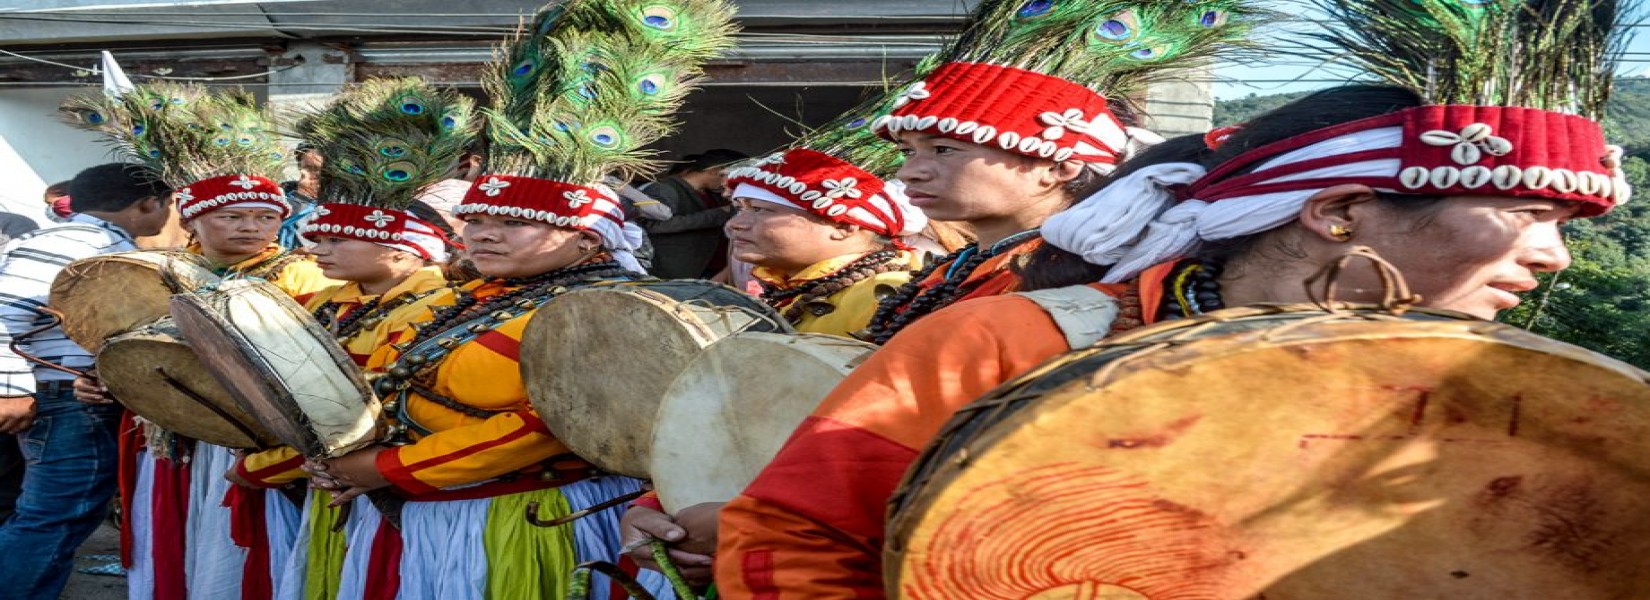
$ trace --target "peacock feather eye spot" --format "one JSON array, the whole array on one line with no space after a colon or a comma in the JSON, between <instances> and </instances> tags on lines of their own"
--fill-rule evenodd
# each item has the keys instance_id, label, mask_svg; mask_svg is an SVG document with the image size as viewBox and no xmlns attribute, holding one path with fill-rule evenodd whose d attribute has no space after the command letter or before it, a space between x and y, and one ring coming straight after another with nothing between
<instances>
[{"instance_id":1,"label":"peacock feather eye spot","mask_svg":"<svg viewBox=\"0 0 1650 600\"><path fill-rule=\"evenodd\" d=\"M1157 50L1148 47L1135 50L1129 54L1131 57L1142 60L1154 60L1158 55Z\"/></svg>"},{"instance_id":2,"label":"peacock feather eye spot","mask_svg":"<svg viewBox=\"0 0 1650 600\"><path fill-rule=\"evenodd\" d=\"M145 125L141 124L137 124L132 127L132 135L143 135L146 131Z\"/></svg>"},{"instance_id":3,"label":"peacock feather eye spot","mask_svg":"<svg viewBox=\"0 0 1650 600\"><path fill-rule=\"evenodd\" d=\"M676 11L672 7L655 5L643 8L641 12L641 21L645 26L662 31L671 31L677 27Z\"/></svg>"},{"instance_id":4,"label":"peacock feather eye spot","mask_svg":"<svg viewBox=\"0 0 1650 600\"><path fill-rule=\"evenodd\" d=\"M411 173L405 170L392 168L386 170L384 173L384 177L390 181L399 182L404 182L411 179Z\"/></svg>"},{"instance_id":5,"label":"peacock feather eye spot","mask_svg":"<svg viewBox=\"0 0 1650 600\"><path fill-rule=\"evenodd\" d=\"M536 64L531 60L519 63L512 69L511 74L518 77L525 76L533 72Z\"/></svg>"},{"instance_id":6,"label":"peacock feather eye spot","mask_svg":"<svg viewBox=\"0 0 1650 600\"><path fill-rule=\"evenodd\" d=\"M406 155L408 151L405 147L399 146L388 146L380 149L380 154L386 157L393 158L399 158Z\"/></svg>"},{"instance_id":7,"label":"peacock feather eye spot","mask_svg":"<svg viewBox=\"0 0 1650 600\"><path fill-rule=\"evenodd\" d=\"M178 105L180 106L186 104L186 100L180 97L174 97L170 99L170 103L174 105Z\"/></svg>"},{"instance_id":8,"label":"peacock feather eye spot","mask_svg":"<svg viewBox=\"0 0 1650 600\"><path fill-rule=\"evenodd\" d=\"M161 152L157 149L152 149L148 151L148 156L152 158L158 158L161 156Z\"/></svg>"},{"instance_id":9,"label":"peacock feather eye spot","mask_svg":"<svg viewBox=\"0 0 1650 600\"><path fill-rule=\"evenodd\" d=\"M358 165L350 165L347 170L353 174L360 175L365 174L365 170Z\"/></svg>"},{"instance_id":10,"label":"peacock feather eye spot","mask_svg":"<svg viewBox=\"0 0 1650 600\"><path fill-rule=\"evenodd\" d=\"M1120 41L1125 40L1132 36L1132 30L1127 24L1120 20L1112 19L1104 22L1096 28L1096 34L1100 37L1107 40Z\"/></svg>"},{"instance_id":11,"label":"peacock feather eye spot","mask_svg":"<svg viewBox=\"0 0 1650 600\"><path fill-rule=\"evenodd\" d=\"M256 140L251 137L244 136L240 137L236 140L237 145L245 147L251 146L255 144Z\"/></svg>"},{"instance_id":12,"label":"peacock feather eye spot","mask_svg":"<svg viewBox=\"0 0 1650 600\"><path fill-rule=\"evenodd\" d=\"M615 127L609 126L605 126L597 128L590 132L589 139L600 147L608 149L616 148L621 142L620 132Z\"/></svg>"},{"instance_id":13,"label":"peacock feather eye spot","mask_svg":"<svg viewBox=\"0 0 1650 600\"><path fill-rule=\"evenodd\" d=\"M413 115L418 115L424 113L425 107L420 104L412 102L402 104L401 111L406 114Z\"/></svg>"},{"instance_id":14,"label":"peacock feather eye spot","mask_svg":"<svg viewBox=\"0 0 1650 600\"><path fill-rule=\"evenodd\" d=\"M457 127L457 119L451 116L446 116L442 118L441 123L442 127L446 129L452 129Z\"/></svg>"},{"instance_id":15,"label":"peacock feather eye spot","mask_svg":"<svg viewBox=\"0 0 1650 600\"><path fill-rule=\"evenodd\" d=\"M855 129L862 128L867 124L868 120L864 118L856 118L847 124L846 128Z\"/></svg>"},{"instance_id":16,"label":"peacock feather eye spot","mask_svg":"<svg viewBox=\"0 0 1650 600\"><path fill-rule=\"evenodd\" d=\"M642 78L638 84L638 88L641 93L650 96L658 94L662 89L663 77L658 75L651 75Z\"/></svg>"},{"instance_id":17,"label":"peacock feather eye spot","mask_svg":"<svg viewBox=\"0 0 1650 600\"><path fill-rule=\"evenodd\" d=\"M85 113L84 120L90 124L97 125L105 123L107 119L104 115L95 111Z\"/></svg>"},{"instance_id":18,"label":"peacock feather eye spot","mask_svg":"<svg viewBox=\"0 0 1650 600\"><path fill-rule=\"evenodd\" d=\"M1203 13L1199 20L1200 25L1206 28L1213 28L1224 24L1226 20L1225 14L1219 11L1210 10Z\"/></svg>"},{"instance_id":19,"label":"peacock feather eye spot","mask_svg":"<svg viewBox=\"0 0 1650 600\"><path fill-rule=\"evenodd\" d=\"M1022 5L1016 12L1017 17L1023 19L1030 19L1042 16L1050 12L1053 8L1055 4L1053 0L1030 0Z\"/></svg>"},{"instance_id":20,"label":"peacock feather eye spot","mask_svg":"<svg viewBox=\"0 0 1650 600\"><path fill-rule=\"evenodd\" d=\"M151 110L159 110L165 107L166 105L165 101L156 99L158 100L152 100L149 106Z\"/></svg>"},{"instance_id":21,"label":"peacock feather eye spot","mask_svg":"<svg viewBox=\"0 0 1650 600\"><path fill-rule=\"evenodd\" d=\"M229 139L224 137L220 137L213 140L214 145L221 147L226 147L230 146L233 142Z\"/></svg>"}]
</instances>

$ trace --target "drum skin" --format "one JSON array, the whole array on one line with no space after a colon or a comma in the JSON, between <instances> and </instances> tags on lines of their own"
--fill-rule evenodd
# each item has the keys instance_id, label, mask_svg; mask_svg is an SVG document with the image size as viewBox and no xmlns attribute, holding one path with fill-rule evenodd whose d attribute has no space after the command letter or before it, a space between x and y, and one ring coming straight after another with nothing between
<instances>
[{"instance_id":1,"label":"drum skin","mask_svg":"<svg viewBox=\"0 0 1650 600\"><path fill-rule=\"evenodd\" d=\"M553 434L579 456L605 470L634 477L647 477L649 468L648 450L652 442L652 425L669 384L703 348L728 335L744 331L791 332L789 325L767 305L730 287L704 281L674 280L593 286L564 293L539 307L526 328L521 345L521 373L532 403Z\"/></svg>"},{"instance_id":2,"label":"drum skin","mask_svg":"<svg viewBox=\"0 0 1650 600\"><path fill-rule=\"evenodd\" d=\"M174 296L171 310L178 327L198 351L206 370L232 394L239 406L285 444L310 457L333 458L376 442L380 405L367 386L359 369L329 332L283 291L263 279L239 279L225 282L209 292Z\"/></svg>"},{"instance_id":3,"label":"drum skin","mask_svg":"<svg viewBox=\"0 0 1650 600\"><path fill-rule=\"evenodd\" d=\"M184 342L171 318L164 317L149 325L111 339L97 355L98 375L113 397L139 416L166 430L209 443L232 448L265 448L278 444L279 440L262 427L232 399L231 394L208 373L194 349ZM242 426L237 426L223 416L205 407L166 381L167 375L209 402Z\"/></svg>"},{"instance_id":4,"label":"drum skin","mask_svg":"<svg viewBox=\"0 0 1650 600\"><path fill-rule=\"evenodd\" d=\"M179 251L138 251L109 254L75 261L63 269L54 280L48 305L64 314L62 328L67 336L89 352L96 354L108 338L124 333L168 315L168 303L173 294L197 289L219 280L200 255Z\"/></svg>"},{"instance_id":5,"label":"drum skin","mask_svg":"<svg viewBox=\"0 0 1650 600\"><path fill-rule=\"evenodd\" d=\"M794 430L850 371L876 349L874 345L840 337L816 334L751 333L734 334L709 346L689 363L668 389L654 423L650 473L652 481L667 512L706 502L727 502L745 488L778 451Z\"/></svg>"},{"instance_id":6,"label":"drum skin","mask_svg":"<svg viewBox=\"0 0 1650 600\"><path fill-rule=\"evenodd\" d=\"M891 504L885 564L889 595L907 598L1080 598L1329 600L1342 598L1603 600L1650 597L1650 460L1650 374L1609 358L1504 325L1416 311L1402 319L1370 310L1330 315L1293 306L1225 310L1194 320L1160 325L1054 359L961 410L913 466Z\"/></svg>"}]
</instances>

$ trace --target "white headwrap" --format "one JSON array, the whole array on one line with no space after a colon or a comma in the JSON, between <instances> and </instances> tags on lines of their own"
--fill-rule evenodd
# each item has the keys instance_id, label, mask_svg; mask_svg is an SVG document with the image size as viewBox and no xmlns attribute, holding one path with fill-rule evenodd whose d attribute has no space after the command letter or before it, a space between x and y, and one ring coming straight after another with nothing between
<instances>
[{"instance_id":1,"label":"white headwrap","mask_svg":"<svg viewBox=\"0 0 1650 600\"><path fill-rule=\"evenodd\" d=\"M1392 177L1401 169L1397 159L1374 159L1333 165L1263 180L1256 186L1294 181L1325 180L1323 187L1228 197L1211 203L1192 198L1176 203L1176 188L1193 184L1208 173L1204 166L1188 163L1167 163L1144 167L1114 181L1070 209L1048 219L1041 229L1044 239L1053 246L1081 255L1088 263L1111 267L1102 281L1109 284L1125 281L1152 266L1194 254L1203 241L1231 239L1275 229L1296 219L1308 199L1327 188L1360 177ZM1402 128L1394 127L1354 132L1287 152L1262 164L1252 172L1256 173L1320 158L1395 147L1401 143Z\"/></svg>"}]
</instances>

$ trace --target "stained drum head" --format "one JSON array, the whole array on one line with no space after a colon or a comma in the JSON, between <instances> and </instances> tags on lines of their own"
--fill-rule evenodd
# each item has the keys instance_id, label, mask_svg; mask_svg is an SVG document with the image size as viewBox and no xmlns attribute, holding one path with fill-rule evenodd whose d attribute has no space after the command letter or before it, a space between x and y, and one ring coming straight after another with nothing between
<instances>
[{"instance_id":1,"label":"stained drum head","mask_svg":"<svg viewBox=\"0 0 1650 600\"><path fill-rule=\"evenodd\" d=\"M229 392L208 373L194 349L184 343L171 317L164 317L149 325L111 339L97 355L98 375L113 397L136 414L166 430L209 443L232 448L261 448L276 445L279 441L236 404Z\"/></svg>"},{"instance_id":2,"label":"stained drum head","mask_svg":"<svg viewBox=\"0 0 1650 600\"><path fill-rule=\"evenodd\" d=\"M336 457L374 443L380 408L357 367L331 334L284 292L264 280L240 279L222 283L209 292L177 295L172 300L172 312L180 330L199 352L205 369L234 396L240 407L286 444L311 457Z\"/></svg>"},{"instance_id":3,"label":"stained drum head","mask_svg":"<svg viewBox=\"0 0 1650 600\"><path fill-rule=\"evenodd\" d=\"M1650 597L1650 514L1643 499L1650 496L1650 374L1609 358L1504 325L1416 312L1401 319L1371 311L1333 316L1315 311L1259 308L1222 311L1199 320L1162 325L1053 360L961 410L916 463L892 505L885 565L890 595L909 598L1092 598L1321 600L1335 598L1608 599Z\"/></svg>"},{"instance_id":4,"label":"stained drum head","mask_svg":"<svg viewBox=\"0 0 1650 600\"><path fill-rule=\"evenodd\" d=\"M846 375L877 347L870 344L832 335L753 333L734 334L711 345L693 359L669 387L654 423L650 476L668 513L703 502L727 502L744 489L776 454L793 431Z\"/></svg>"},{"instance_id":5,"label":"stained drum head","mask_svg":"<svg viewBox=\"0 0 1650 600\"><path fill-rule=\"evenodd\" d=\"M136 251L110 254L79 260L64 268L54 280L48 305L64 314L62 329L70 339L95 354L109 338L149 323L168 314L168 303L173 294L197 289L220 279L209 268L204 258L192 253L180 251Z\"/></svg>"},{"instance_id":6,"label":"stained drum head","mask_svg":"<svg viewBox=\"0 0 1650 600\"><path fill-rule=\"evenodd\" d=\"M607 471L638 477L646 477L653 420L671 382L703 348L726 336L745 331L786 333L791 329L778 314L758 300L729 287L705 281L672 280L668 281L593 286L565 293L540 306L527 326L522 340L521 363L523 379L535 408L556 437L580 456Z\"/></svg>"}]
</instances>

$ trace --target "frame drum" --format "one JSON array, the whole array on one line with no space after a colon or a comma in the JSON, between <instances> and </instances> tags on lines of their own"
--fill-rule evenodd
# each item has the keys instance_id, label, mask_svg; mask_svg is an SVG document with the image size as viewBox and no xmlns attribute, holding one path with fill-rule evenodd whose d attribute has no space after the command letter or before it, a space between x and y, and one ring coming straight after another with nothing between
<instances>
[{"instance_id":1,"label":"frame drum","mask_svg":"<svg viewBox=\"0 0 1650 600\"><path fill-rule=\"evenodd\" d=\"M261 279L234 279L204 293L175 295L171 310L178 326L199 352L207 371L229 390L242 407L284 443L311 457L337 457L375 442L380 404L370 391L358 367L324 327L284 292Z\"/></svg>"},{"instance_id":2,"label":"frame drum","mask_svg":"<svg viewBox=\"0 0 1650 600\"><path fill-rule=\"evenodd\" d=\"M650 476L668 513L703 502L726 502L742 491L775 455L794 430L847 374L877 348L871 344L835 336L808 334L740 333L715 342L694 358L668 389L653 426Z\"/></svg>"},{"instance_id":3,"label":"frame drum","mask_svg":"<svg viewBox=\"0 0 1650 600\"><path fill-rule=\"evenodd\" d=\"M97 374L112 396L137 415L168 431L212 444L232 448L261 449L277 445L281 442L235 402L230 392L208 373L195 349L185 342L171 317L163 317L136 330L110 338L96 356Z\"/></svg>"},{"instance_id":4,"label":"frame drum","mask_svg":"<svg viewBox=\"0 0 1650 600\"><path fill-rule=\"evenodd\" d=\"M526 328L522 341L521 373L534 406L553 434L576 454L607 471L635 477L648 476L652 425L669 384L704 348L729 335L746 331L787 333L792 331L784 319L764 303L733 288L705 281L671 280L652 282L606 284L577 289L558 296L539 307Z\"/></svg>"},{"instance_id":5,"label":"frame drum","mask_svg":"<svg viewBox=\"0 0 1650 600\"><path fill-rule=\"evenodd\" d=\"M109 338L132 330L168 315L168 303L173 294L191 291L219 281L202 256L182 251L136 251L103 255L75 261L63 269L53 281L48 304L63 314L62 328L68 338L95 355Z\"/></svg>"},{"instance_id":6,"label":"frame drum","mask_svg":"<svg viewBox=\"0 0 1650 600\"><path fill-rule=\"evenodd\" d=\"M960 410L914 464L891 504L884 566L889 595L910 598L1077 598L1322 600L1344 598L1538 599L1596 600L1650 597L1650 461L1650 374L1601 355L1501 324L1419 309L1398 316L1371 308L1327 312L1303 306L1263 306L1226 310L1154 326L1053 359Z\"/></svg>"}]
</instances>

